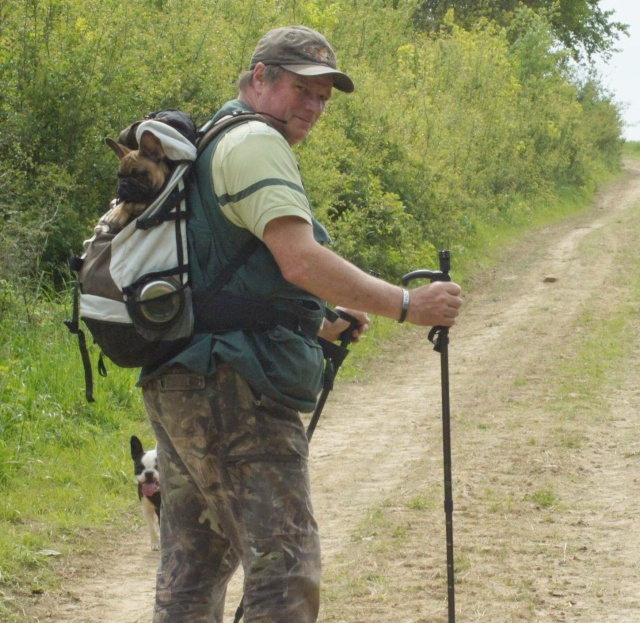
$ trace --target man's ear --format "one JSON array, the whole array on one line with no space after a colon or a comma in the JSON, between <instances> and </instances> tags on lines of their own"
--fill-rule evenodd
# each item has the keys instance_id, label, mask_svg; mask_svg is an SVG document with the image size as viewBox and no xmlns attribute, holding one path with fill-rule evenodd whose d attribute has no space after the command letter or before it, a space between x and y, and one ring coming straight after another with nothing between
<instances>
[{"instance_id":1,"label":"man's ear","mask_svg":"<svg viewBox=\"0 0 640 623\"><path fill-rule=\"evenodd\" d=\"M262 89L266 83L265 80L265 71L267 66L260 62L256 64L253 70L253 79L252 77L253 87L257 90L262 90Z\"/></svg>"}]
</instances>

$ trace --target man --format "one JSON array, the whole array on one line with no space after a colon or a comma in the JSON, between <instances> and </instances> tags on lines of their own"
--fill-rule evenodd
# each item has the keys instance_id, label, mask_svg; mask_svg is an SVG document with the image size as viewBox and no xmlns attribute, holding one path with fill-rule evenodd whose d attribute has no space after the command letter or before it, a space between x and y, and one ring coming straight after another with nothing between
<instances>
[{"instance_id":1,"label":"man","mask_svg":"<svg viewBox=\"0 0 640 623\"><path fill-rule=\"evenodd\" d=\"M249 69L239 80L239 98L224 105L217 118L244 111L260 112L268 121L241 121L207 149L196 163L197 193L191 193L193 211L189 224L194 287L205 288L256 236L262 243L245 258L226 286L227 291L272 305L297 319L293 325L286 323L262 330L239 330L196 335L187 349L159 370L144 370L141 379L146 407L157 436L162 487L161 560L157 581L154 623L221 623L227 583L240 563L245 571L244 614L246 623L313 623L319 609L320 551L318 532L311 506L307 465L308 445L299 412L311 412L321 388L322 354L315 335L335 340L348 323L323 321L324 301L347 308L360 322L355 338L368 329L368 312L422 325L453 326L461 306L460 287L453 283L434 283L409 291L367 275L322 245L330 239L325 229L313 218L291 147L305 139L321 115L335 88L348 93L354 90L353 80L337 69L334 53L324 36L303 26L270 30L257 45Z\"/></svg>"}]
</instances>

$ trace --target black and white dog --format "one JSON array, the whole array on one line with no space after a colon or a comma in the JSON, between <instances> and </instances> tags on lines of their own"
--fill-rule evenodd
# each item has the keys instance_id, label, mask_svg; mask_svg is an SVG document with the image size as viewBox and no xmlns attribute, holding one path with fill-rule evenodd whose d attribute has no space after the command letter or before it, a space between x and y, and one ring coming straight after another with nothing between
<instances>
[{"instance_id":1,"label":"black and white dog","mask_svg":"<svg viewBox=\"0 0 640 623\"><path fill-rule=\"evenodd\" d=\"M159 524L161 504L160 482L157 461L157 450L155 449L145 451L138 437L132 436L130 440L131 456L134 462L134 471L138 484L138 496L140 500L142 514L148 526L152 549L157 551L160 547L160 535Z\"/></svg>"}]
</instances>

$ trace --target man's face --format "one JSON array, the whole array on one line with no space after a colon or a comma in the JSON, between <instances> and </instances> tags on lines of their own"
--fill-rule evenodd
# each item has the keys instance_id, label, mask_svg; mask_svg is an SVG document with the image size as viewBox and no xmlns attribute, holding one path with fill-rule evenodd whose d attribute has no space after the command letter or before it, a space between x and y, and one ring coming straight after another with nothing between
<instances>
[{"instance_id":1,"label":"man's face","mask_svg":"<svg viewBox=\"0 0 640 623\"><path fill-rule=\"evenodd\" d=\"M269 119L274 126L284 137L291 146L303 141L308 135L323 111L331 95L333 80L330 75L307 77L285 71L281 79L275 83L268 83L264 81L259 81L258 112L268 113L277 119Z\"/></svg>"}]
</instances>

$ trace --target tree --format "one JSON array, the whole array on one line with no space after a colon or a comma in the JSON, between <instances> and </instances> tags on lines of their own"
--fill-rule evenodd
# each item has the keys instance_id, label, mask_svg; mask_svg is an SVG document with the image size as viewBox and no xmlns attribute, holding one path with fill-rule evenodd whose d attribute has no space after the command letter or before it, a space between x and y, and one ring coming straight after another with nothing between
<instances>
[{"instance_id":1,"label":"tree","mask_svg":"<svg viewBox=\"0 0 640 623\"><path fill-rule=\"evenodd\" d=\"M421 30L438 32L442 26L444 17L449 10L454 9L456 21L464 27L472 26L482 19L487 19L504 26L510 25L519 7L525 6L545 14L559 43L569 50L575 60L589 62L596 56L602 56L606 61L615 50L615 46L621 35L628 35L628 25L613 20L614 10L603 10L599 5L601 0L421 0L415 14L415 22Z\"/></svg>"}]
</instances>

